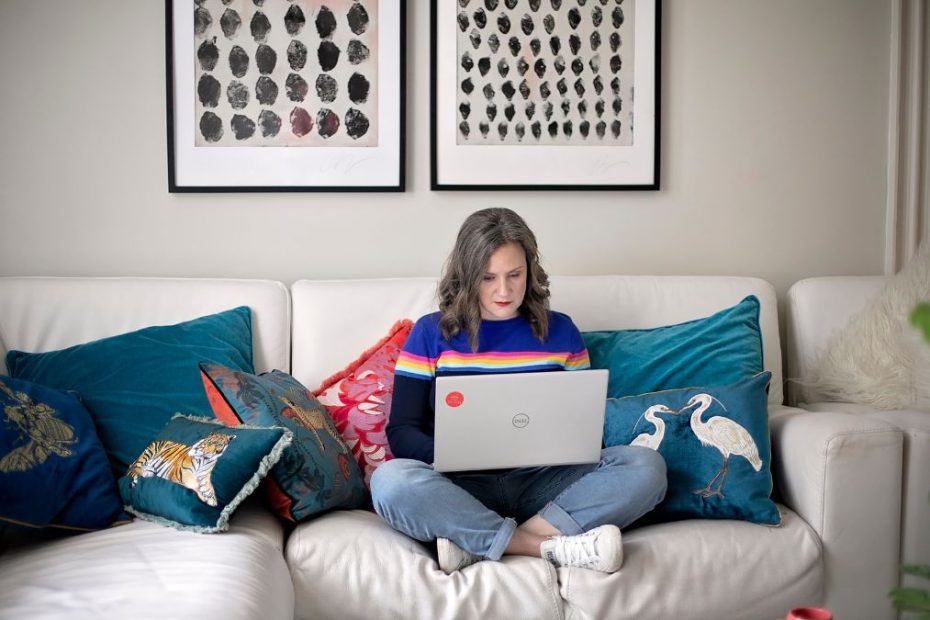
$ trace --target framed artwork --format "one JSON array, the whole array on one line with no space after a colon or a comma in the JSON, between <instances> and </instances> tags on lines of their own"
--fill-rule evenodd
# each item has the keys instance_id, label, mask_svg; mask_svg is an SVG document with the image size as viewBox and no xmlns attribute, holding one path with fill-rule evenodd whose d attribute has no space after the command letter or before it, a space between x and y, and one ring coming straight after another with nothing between
<instances>
[{"instance_id":1,"label":"framed artwork","mask_svg":"<svg viewBox=\"0 0 930 620\"><path fill-rule=\"evenodd\" d=\"M168 0L166 20L168 182L170 192L403 191L405 183L405 0Z\"/></svg>"},{"instance_id":2,"label":"framed artwork","mask_svg":"<svg viewBox=\"0 0 930 620\"><path fill-rule=\"evenodd\" d=\"M432 85L431 118L431 183L433 190L657 190L659 186L659 138L660 0L433 0L431 17Z\"/></svg>"}]
</instances>

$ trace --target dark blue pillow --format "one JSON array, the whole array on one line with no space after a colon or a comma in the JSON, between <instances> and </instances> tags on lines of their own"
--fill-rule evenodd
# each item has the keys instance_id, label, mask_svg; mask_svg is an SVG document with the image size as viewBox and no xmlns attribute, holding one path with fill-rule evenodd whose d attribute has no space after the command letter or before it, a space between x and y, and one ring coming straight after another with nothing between
<instances>
[{"instance_id":1,"label":"dark blue pillow","mask_svg":"<svg viewBox=\"0 0 930 620\"><path fill-rule=\"evenodd\" d=\"M123 475L129 465L176 412L212 416L200 378L199 361L208 361L246 372L253 372L251 318L250 309L245 306L169 326L155 326L55 351L43 353L8 352L6 362L12 376L59 389L78 391L91 414L117 477Z\"/></svg>"},{"instance_id":2,"label":"dark blue pillow","mask_svg":"<svg viewBox=\"0 0 930 620\"><path fill-rule=\"evenodd\" d=\"M649 522L694 518L737 519L772 525L780 524L780 515L770 496L773 489L767 403L767 389L772 373L763 371L754 377L724 386L687 388L608 400L605 415L604 441L606 446L625 445L641 445L655 449L665 458L668 475L668 489L665 498L648 517Z\"/></svg>"},{"instance_id":3,"label":"dark blue pillow","mask_svg":"<svg viewBox=\"0 0 930 620\"><path fill-rule=\"evenodd\" d=\"M123 510L116 484L104 450L98 438L90 415L75 395L0 375L0 522L31 528L54 528L82 531L101 529L131 519Z\"/></svg>"},{"instance_id":4,"label":"dark blue pillow","mask_svg":"<svg viewBox=\"0 0 930 620\"><path fill-rule=\"evenodd\" d=\"M143 519L184 530L211 533L227 530L229 519L240 503L254 491L293 440L293 433L282 427L260 427L245 425L230 427L217 420L180 415L173 417L145 448L119 481L119 490L128 510Z\"/></svg>"},{"instance_id":5,"label":"dark blue pillow","mask_svg":"<svg viewBox=\"0 0 930 620\"><path fill-rule=\"evenodd\" d=\"M592 368L609 369L608 397L620 397L662 390L701 385L722 385L752 376L764 370L761 332L759 321L760 302L755 296L748 296L739 303L707 317L682 323L649 329L586 332L582 335L590 356Z\"/></svg>"}]
</instances>

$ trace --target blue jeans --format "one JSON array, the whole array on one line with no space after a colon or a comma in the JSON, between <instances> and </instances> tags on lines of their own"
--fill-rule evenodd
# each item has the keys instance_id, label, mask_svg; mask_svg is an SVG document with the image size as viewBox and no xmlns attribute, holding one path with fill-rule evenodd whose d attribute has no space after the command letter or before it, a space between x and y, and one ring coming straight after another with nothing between
<instances>
[{"instance_id":1,"label":"blue jeans","mask_svg":"<svg viewBox=\"0 0 930 620\"><path fill-rule=\"evenodd\" d=\"M666 466L663 458L655 450L637 446L617 446L602 449L600 462L590 464L523 468L487 473L437 473L429 464L409 459L394 459L380 465L371 477L372 500L376 512L395 529L417 540L428 542L440 537L449 539L470 553L494 560L502 556L518 524L538 514L565 535L576 535L607 523L623 528L649 511L663 499L666 491Z\"/></svg>"}]
</instances>

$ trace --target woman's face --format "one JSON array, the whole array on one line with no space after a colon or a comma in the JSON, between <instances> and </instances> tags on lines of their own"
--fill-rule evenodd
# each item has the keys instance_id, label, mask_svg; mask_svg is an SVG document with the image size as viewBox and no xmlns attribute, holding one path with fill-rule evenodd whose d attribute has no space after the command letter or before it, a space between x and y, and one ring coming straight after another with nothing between
<instances>
[{"instance_id":1,"label":"woman's face","mask_svg":"<svg viewBox=\"0 0 930 620\"><path fill-rule=\"evenodd\" d=\"M526 292L527 268L525 253L521 245L512 241L501 246L491 254L479 286L479 300L482 320L504 320L516 317Z\"/></svg>"}]
</instances>

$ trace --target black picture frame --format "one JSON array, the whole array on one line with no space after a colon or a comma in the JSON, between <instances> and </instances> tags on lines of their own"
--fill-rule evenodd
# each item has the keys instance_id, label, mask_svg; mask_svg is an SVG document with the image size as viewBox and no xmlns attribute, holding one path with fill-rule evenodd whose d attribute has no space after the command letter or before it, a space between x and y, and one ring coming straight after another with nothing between
<instances>
[{"instance_id":1,"label":"black picture frame","mask_svg":"<svg viewBox=\"0 0 930 620\"><path fill-rule=\"evenodd\" d=\"M652 191L659 190L660 166L661 0L590 0L586 3L552 0L515 0L511 2L431 0L431 110L431 190L599 190ZM594 130L596 101L602 98L609 118L612 93L625 114L628 145L607 129L602 140ZM624 62L633 77L614 91L613 79L623 68L622 51L632 37L632 60ZM543 124L541 114L531 117L526 105L532 100L537 111L556 99L556 83L562 103ZM583 116L580 106L583 94L570 88L577 75L587 96ZM600 88L590 105L594 75L609 76L594 86ZM515 130L523 105L522 139ZM543 127L556 121L555 134L546 135ZM540 87L546 81L552 86L546 99ZM620 28L614 29L614 9L619 9ZM534 70L539 59L546 63L540 75ZM612 31L623 33L626 41L612 38ZM470 78L472 91L466 95L464 82ZM577 124L562 131L572 116ZM578 130L587 119L585 136ZM599 32L597 48L592 33ZM459 124L468 123L468 134ZM558 109L568 101L569 110ZM491 33L498 39L492 47ZM624 9L632 19L623 19ZM529 45L535 37L541 44ZM531 118L541 126L532 127ZM584 36L576 36L587 26ZM598 10L600 23L593 17Z\"/></svg>"},{"instance_id":2,"label":"black picture frame","mask_svg":"<svg viewBox=\"0 0 930 620\"><path fill-rule=\"evenodd\" d=\"M166 98L168 191L173 193L240 192L404 192L406 184L406 0L379 0L371 6L376 7L377 47L367 48L364 62L375 56L377 63L377 119L370 124L377 130L377 144L364 148L352 144L336 146L236 146L227 148L196 145L198 92L194 76L197 70L205 71L196 54L199 39L215 37L227 47L234 42L223 29L230 21L223 22L219 14L210 16L210 29L202 35L195 33L194 12L200 8L217 13L210 0L199 2L166 1ZM242 10L271 12L296 6L284 0L267 0L259 7L251 2L242 2ZM276 49L278 72L301 74L289 62L288 49ZM253 102L257 101L253 71L242 78ZM323 40L312 18L306 18L301 31ZM250 20L242 19L238 35L250 43ZM285 79L276 79L280 84L277 101L288 98L285 92ZM226 49L220 48L218 67L228 59ZM276 20L271 22L271 33L278 26L283 32L286 23ZM312 63L319 57L314 47L306 55ZM340 127L346 134L339 137L348 143L347 123L343 122ZM347 35L365 43L364 33ZM337 20L335 32L350 26ZM253 53L249 68L259 70ZM313 92L315 83L310 75L309 90ZM223 126L227 133L232 131L224 119ZM313 107L306 117L313 119ZM342 84L339 97L347 90ZM222 9L229 8L215 0ZM344 16L335 16L345 22Z\"/></svg>"}]
</instances>

